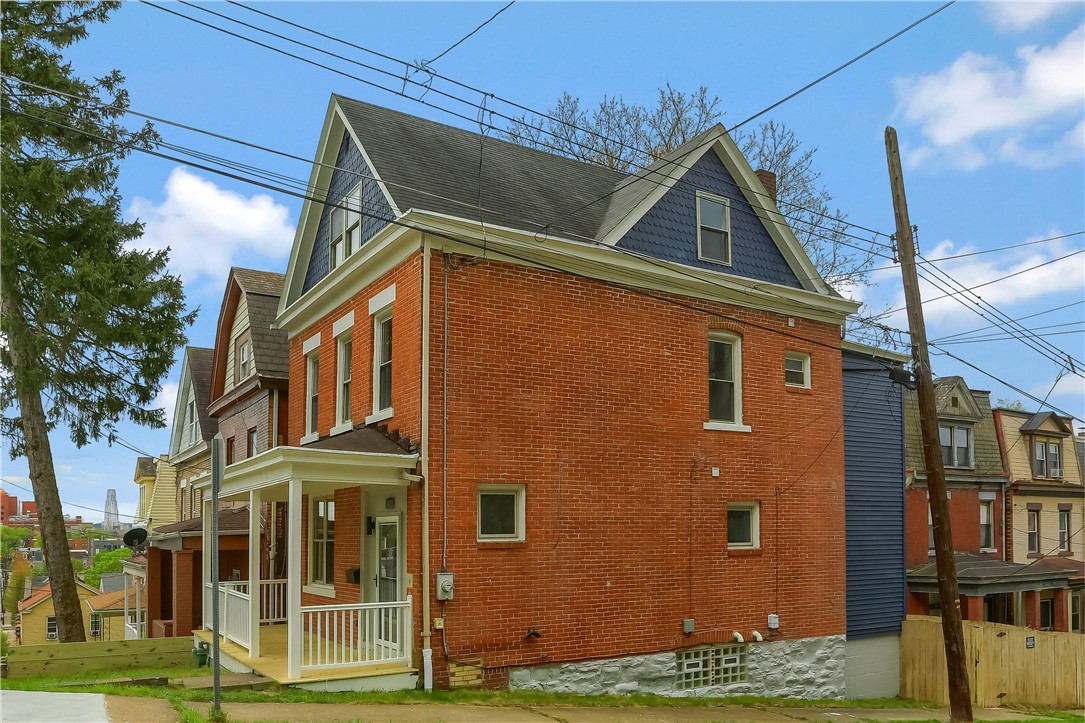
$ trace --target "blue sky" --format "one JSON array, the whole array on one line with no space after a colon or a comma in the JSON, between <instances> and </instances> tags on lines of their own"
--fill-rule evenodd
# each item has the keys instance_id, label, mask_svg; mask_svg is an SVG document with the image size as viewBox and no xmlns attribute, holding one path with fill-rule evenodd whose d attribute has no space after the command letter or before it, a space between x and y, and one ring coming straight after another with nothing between
<instances>
[{"instance_id":1,"label":"blue sky","mask_svg":"<svg viewBox=\"0 0 1085 723\"><path fill-rule=\"evenodd\" d=\"M1083 4L961 2L765 116L786 123L807 147L817 147L816 170L851 222L890 234L893 223L883 139L886 124L899 130L912 223L918 225L922 254L931 259L1010 245L1085 230ZM743 120L937 8L936 3L545 3L520 1L434 65L440 73L532 108L546 109L566 90L590 105L606 94L648 104L666 82L689 92L703 84L722 99L725 126ZM116 67L126 75L132 108L310 158L314 152L330 94L335 92L447 123L468 125L437 110L279 55L133 1L67 54L80 76L100 75ZM184 278L189 304L200 309L189 343L211 347L226 273L231 264L284 272L301 201L155 158L135 155L124 162L119 183L126 213L147 223L145 245L172 248L172 268ZM281 3L256 4L260 9L397 57L417 61L434 57L501 7L498 3ZM982 297L1013 318L1064 307L1022 322L1077 359L1084 355L1085 263L1081 253L982 288ZM103 444L76 450L60 430L52 436L64 511L100 521L102 508L107 488L116 488L122 514L135 511L134 452ZM984 341L945 347L970 362L1040 397L1047 395L1061 369L1017 341ZM941 267L968 287L1082 250L1084 236L944 262ZM164 139L307 180L306 165L160 125ZM931 339L991 324L950 299L926 305ZM395 67L220 2L205 6L391 70ZM936 374L962 374L973 388L992 390L992 400L1021 395L945 357L934 357ZM899 270L875 273L876 286L859 291L877 309L901 303ZM1085 417L1085 385L1073 374L1063 376L1049 400L1078 417ZM168 431L122 426L119 433L133 445L156 454L167 450ZM323 57L323 62L398 89L402 82ZM4 478L29 488L26 464L3 458ZM179 364L163 387L162 404L172 413ZM222 26L226 22L174 2L166 7ZM886 322L904 329L903 313ZM26 499L30 493L8 486L8 491Z\"/></svg>"}]
</instances>

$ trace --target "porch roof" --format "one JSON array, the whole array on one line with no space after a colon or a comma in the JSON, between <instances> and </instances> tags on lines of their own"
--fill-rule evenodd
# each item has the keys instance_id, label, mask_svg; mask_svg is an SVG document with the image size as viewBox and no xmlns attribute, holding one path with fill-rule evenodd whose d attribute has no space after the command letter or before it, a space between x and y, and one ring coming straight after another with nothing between
<instances>
[{"instance_id":1,"label":"porch roof","mask_svg":"<svg viewBox=\"0 0 1085 723\"><path fill-rule=\"evenodd\" d=\"M260 489L283 487L292 480L329 488L370 485L409 486L403 473L414 470L419 455L407 452L401 447L374 430L364 428L304 446L279 446L226 467L219 495L221 500L247 498L249 492ZM209 494L212 479L208 476L193 485Z\"/></svg>"},{"instance_id":2,"label":"porch roof","mask_svg":"<svg viewBox=\"0 0 1085 723\"><path fill-rule=\"evenodd\" d=\"M971 553L955 553L954 557L960 595L977 597L987 595L1021 591L1034 591L1068 587L1068 581L1072 574L1069 570L1054 569L1033 564L1023 564L985 558ZM908 571L907 580L910 589L916 592L938 593L938 578L936 562L932 560Z\"/></svg>"}]
</instances>

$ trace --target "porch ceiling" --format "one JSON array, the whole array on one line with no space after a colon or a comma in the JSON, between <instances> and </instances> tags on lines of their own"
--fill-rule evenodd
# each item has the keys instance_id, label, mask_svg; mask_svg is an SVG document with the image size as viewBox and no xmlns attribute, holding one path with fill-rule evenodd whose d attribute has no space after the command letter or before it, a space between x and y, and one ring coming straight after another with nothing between
<instances>
[{"instance_id":1,"label":"porch ceiling","mask_svg":"<svg viewBox=\"0 0 1085 723\"><path fill-rule=\"evenodd\" d=\"M260 489L265 501L285 501L288 491L288 484L292 479L302 482L307 492L317 494L343 487L373 485L405 487L411 483L403 477L403 473L414 469L418 459L417 454L396 454L303 447L282 446L227 466L219 495L222 500L238 499L247 500L249 491ZM210 476L196 484L197 488L210 492Z\"/></svg>"}]
</instances>

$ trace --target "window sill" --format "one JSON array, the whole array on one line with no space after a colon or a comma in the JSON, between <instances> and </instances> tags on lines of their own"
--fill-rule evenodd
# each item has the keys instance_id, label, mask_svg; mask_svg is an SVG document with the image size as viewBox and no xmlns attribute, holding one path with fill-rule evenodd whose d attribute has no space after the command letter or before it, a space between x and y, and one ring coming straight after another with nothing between
<instances>
[{"instance_id":1,"label":"window sill","mask_svg":"<svg viewBox=\"0 0 1085 723\"><path fill-rule=\"evenodd\" d=\"M517 549L526 548L527 544L525 540L477 540L477 545L479 549Z\"/></svg>"},{"instance_id":2,"label":"window sill","mask_svg":"<svg viewBox=\"0 0 1085 723\"><path fill-rule=\"evenodd\" d=\"M814 392L810 386L788 385L786 383L784 388L786 393L810 395Z\"/></svg>"},{"instance_id":3,"label":"window sill","mask_svg":"<svg viewBox=\"0 0 1085 723\"><path fill-rule=\"evenodd\" d=\"M389 419L394 415L394 411L392 407L390 407L374 413L365 418L365 424L368 425Z\"/></svg>"},{"instance_id":4,"label":"window sill","mask_svg":"<svg viewBox=\"0 0 1085 723\"><path fill-rule=\"evenodd\" d=\"M1037 552L1030 552L1028 553L1027 554L1027 558L1034 559L1042 558L1044 554Z\"/></svg>"},{"instance_id":5,"label":"window sill","mask_svg":"<svg viewBox=\"0 0 1085 723\"><path fill-rule=\"evenodd\" d=\"M763 550L760 548L730 548L729 546L727 553L728 557L751 557L763 555Z\"/></svg>"},{"instance_id":6,"label":"window sill","mask_svg":"<svg viewBox=\"0 0 1085 723\"><path fill-rule=\"evenodd\" d=\"M321 584L311 584L303 586L302 591L306 593L334 599L336 595L334 586L330 586Z\"/></svg>"},{"instance_id":7,"label":"window sill","mask_svg":"<svg viewBox=\"0 0 1085 723\"><path fill-rule=\"evenodd\" d=\"M982 554L991 554L996 553L999 551L995 548L980 548L979 552Z\"/></svg>"},{"instance_id":8,"label":"window sill","mask_svg":"<svg viewBox=\"0 0 1085 723\"><path fill-rule=\"evenodd\" d=\"M353 428L353 422L349 420L341 424L332 427L329 434L332 436L351 431Z\"/></svg>"},{"instance_id":9,"label":"window sill","mask_svg":"<svg viewBox=\"0 0 1085 723\"><path fill-rule=\"evenodd\" d=\"M1062 557L1072 557L1074 553L1070 550L1066 550L1062 551L1058 551L1057 556Z\"/></svg>"},{"instance_id":10,"label":"window sill","mask_svg":"<svg viewBox=\"0 0 1085 723\"><path fill-rule=\"evenodd\" d=\"M736 423L708 421L704 423L703 427L705 430L728 431L748 433L752 432L751 426Z\"/></svg>"},{"instance_id":11,"label":"window sill","mask_svg":"<svg viewBox=\"0 0 1085 723\"><path fill-rule=\"evenodd\" d=\"M319 439L319 432L312 432L301 437L299 443L303 445L320 440Z\"/></svg>"}]
</instances>

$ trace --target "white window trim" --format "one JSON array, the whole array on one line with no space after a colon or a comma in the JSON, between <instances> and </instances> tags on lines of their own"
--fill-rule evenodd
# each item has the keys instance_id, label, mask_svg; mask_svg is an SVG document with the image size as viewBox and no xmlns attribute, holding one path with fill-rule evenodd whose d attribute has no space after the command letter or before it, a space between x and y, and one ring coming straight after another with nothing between
<instances>
[{"instance_id":1,"label":"white window trim","mask_svg":"<svg viewBox=\"0 0 1085 723\"><path fill-rule=\"evenodd\" d=\"M368 425L390 418L394 415L394 404L384 408L379 408L380 384L380 350L383 340L381 329L383 322L394 317L390 303L372 314L373 328L372 392L371 407L372 413L366 417L365 422ZM390 288L394 298L394 286ZM371 310L373 305L371 300Z\"/></svg>"},{"instance_id":2,"label":"white window trim","mask_svg":"<svg viewBox=\"0 0 1085 723\"><path fill-rule=\"evenodd\" d=\"M752 432L752 427L743 423L742 386L743 369L742 364L742 338L736 334L720 331L711 331L707 343L718 342L732 343L732 355L734 382L734 390L735 422L709 420L704 423L703 428L708 430L742 432L747 433ZM710 400L706 398L705 402L707 407Z\"/></svg>"},{"instance_id":3,"label":"white window trim","mask_svg":"<svg viewBox=\"0 0 1085 723\"><path fill-rule=\"evenodd\" d=\"M313 551L316 503L321 500L334 502L334 494L323 496L310 496L309 500L307 537L306 546L308 561L306 583L302 588L303 592L331 598L336 598L334 580L334 570L332 571L333 577L333 583L316 582L312 581L313 569Z\"/></svg>"},{"instance_id":4,"label":"white window trim","mask_svg":"<svg viewBox=\"0 0 1085 723\"><path fill-rule=\"evenodd\" d=\"M46 616L46 640L54 640L58 639L58 633L59 629L57 621L57 616ZM52 622L53 632L49 633L50 621Z\"/></svg>"},{"instance_id":5,"label":"white window trim","mask_svg":"<svg viewBox=\"0 0 1085 723\"><path fill-rule=\"evenodd\" d=\"M354 317L353 310L333 323L333 335L336 340L336 359L335 424L330 431L331 436L353 430L353 425L350 400L347 401L347 418L343 419L341 414L343 401L342 396L344 380L344 366L343 361L344 345L352 342ZM354 389L353 378L353 362L351 368L351 396L353 396ZM352 349L352 362L353 360L353 347Z\"/></svg>"},{"instance_id":6,"label":"white window trim","mask_svg":"<svg viewBox=\"0 0 1085 723\"><path fill-rule=\"evenodd\" d=\"M1026 545L1026 550L1028 553L1035 554L1040 552L1040 530L1041 532L1040 516L1041 510L1026 510L1026 523L1025 527ZM1037 544L1033 548L1030 537L1035 533ZM1029 529L1029 523L1035 519L1035 531Z\"/></svg>"},{"instance_id":7,"label":"white window trim","mask_svg":"<svg viewBox=\"0 0 1085 723\"><path fill-rule=\"evenodd\" d=\"M980 492L979 508L980 516L979 520L980 524L981 538L983 525L982 518L982 513L984 508L988 506L990 510L989 519L989 523L991 530L991 535L992 547L980 547L980 553L992 553L997 552L995 529L995 518L996 520L995 503L993 497L989 499L984 498L985 493Z\"/></svg>"},{"instance_id":8,"label":"white window trim","mask_svg":"<svg viewBox=\"0 0 1085 723\"><path fill-rule=\"evenodd\" d=\"M306 371L304 405L305 403L305 432L300 441L302 445L319 439L318 419L313 419L312 399L315 394L319 398L319 344L315 349L305 356ZM312 375L312 369L315 361L317 368L317 375Z\"/></svg>"},{"instance_id":9,"label":"white window trim","mask_svg":"<svg viewBox=\"0 0 1085 723\"><path fill-rule=\"evenodd\" d=\"M697 251L699 260L718 265L730 267L733 265L733 249L731 227L731 199L704 191L698 190L696 194L695 208L696 216ZM703 198L721 203L725 208L726 227L724 231L726 235L727 261L706 257L702 254L701 241L701 227L700 200Z\"/></svg>"},{"instance_id":10,"label":"white window trim","mask_svg":"<svg viewBox=\"0 0 1085 723\"><path fill-rule=\"evenodd\" d=\"M523 542L526 538L526 489L524 485L508 484L485 484L479 485L476 497L476 535L478 543ZM516 533L512 535L483 535L481 531L481 498L483 494L514 494L516 510Z\"/></svg>"},{"instance_id":11,"label":"white window trim","mask_svg":"<svg viewBox=\"0 0 1085 723\"><path fill-rule=\"evenodd\" d=\"M1068 552L1071 548L1071 510L1057 510L1058 518L1058 524L1057 533L1059 546L1057 552ZM1065 533L1065 545L1063 538ZM1065 520L1065 527L1062 525Z\"/></svg>"},{"instance_id":12,"label":"white window trim","mask_svg":"<svg viewBox=\"0 0 1085 723\"><path fill-rule=\"evenodd\" d=\"M948 428L950 431L950 439L951 461L943 466L953 469L976 469L974 427L966 424L943 423L939 421L939 435L942 428ZM963 429L968 433L969 464L965 465L960 465L956 457L957 451L955 432L959 429ZM941 454L941 440L939 440L940 444L939 449L939 454Z\"/></svg>"},{"instance_id":13,"label":"white window trim","mask_svg":"<svg viewBox=\"0 0 1085 723\"><path fill-rule=\"evenodd\" d=\"M751 535L752 541L749 543L732 543L728 541L728 549L737 550L743 550L760 549L760 504L757 502L729 502L727 505L727 511L736 510L745 510L751 512Z\"/></svg>"},{"instance_id":14,"label":"white window trim","mask_svg":"<svg viewBox=\"0 0 1085 723\"><path fill-rule=\"evenodd\" d=\"M394 302L396 298L396 285L393 284L375 295L369 300L369 314L372 316L382 312Z\"/></svg>"},{"instance_id":15,"label":"white window trim","mask_svg":"<svg viewBox=\"0 0 1085 723\"><path fill-rule=\"evenodd\" d=\"M785 385L794 388L811 388L811 359L810 354L796 351L787 351L785 354ZM803 363L803 383L797 384L787 382L786 369L786 360L799 361Z\"/></svg>"}]
</instances>

